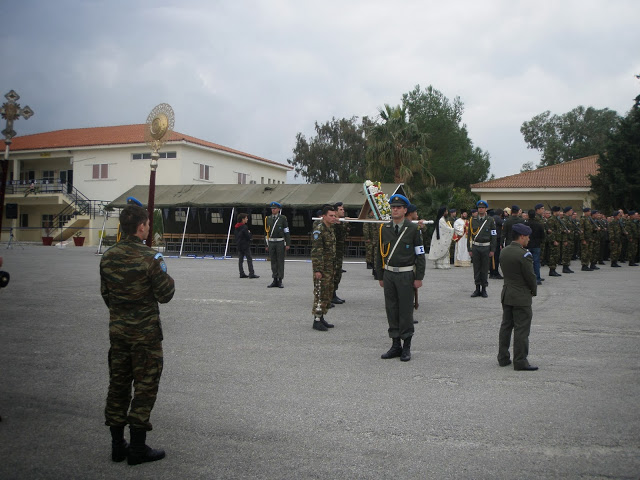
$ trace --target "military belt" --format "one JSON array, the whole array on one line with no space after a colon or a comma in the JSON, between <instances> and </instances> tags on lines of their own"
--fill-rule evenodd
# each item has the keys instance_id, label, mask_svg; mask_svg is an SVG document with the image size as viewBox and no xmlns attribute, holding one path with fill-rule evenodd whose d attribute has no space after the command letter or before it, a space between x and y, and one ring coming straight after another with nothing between
<instances>
[{"instance_id":1,"label":"military belt","mask_svg":"<svg viewBox=\"0 0 640 480\"><path fill-rule=\"evenodd\" d=\"M384 266L385 270L386 270L397 273L402 272L409 272L414 270L414 266L395 267L387 265Z\"/></svg>"},{"instance_id":2,"label":"military belt","mask_svg":"<svg viewBox=\"0 0 640 480\"><path fill-rule=\"evenodd\" d=\"M472 244L476 246L480 246L484 247L489 246L492 244L489 242L479 242L473 241Z\"/></svg>"},{"instance_id":3,"label":"military belt","mask_svg":"<svg viewBox=\"0 0 640 480\"><path fill-rule=\"evenodd\" d=\"M269 238L269 241L277 242L286 240L283 238Z\"/></svg>"}]
</instances>

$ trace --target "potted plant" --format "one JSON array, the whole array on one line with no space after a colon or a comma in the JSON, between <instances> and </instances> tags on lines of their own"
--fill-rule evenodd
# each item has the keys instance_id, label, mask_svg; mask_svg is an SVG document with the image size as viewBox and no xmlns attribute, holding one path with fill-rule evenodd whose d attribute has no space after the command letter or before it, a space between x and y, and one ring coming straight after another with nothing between
<instances>
[{"instance_id":1,"label":"potted plant","mask_svg":"<svg viewBox=\"0 0 640 480\"><path fill-rule=\"evenodd\" d=\"M78 231L74 234L73 239L75 246L83 246L85 238L86 237L82 236L82 231Z\"/></svg>"},{"instance_id":2,"label":"potted plant","mask_svg":"<svg viewBox=\"0 0 640 480\"><path fill-rule=\"evenodd\" d=\"M45 223L43 227L42 241L44 246L51 246L53 242L53 238L52 234L53 232L53 228L49 223Z\"/></svg>"}]
</instances>

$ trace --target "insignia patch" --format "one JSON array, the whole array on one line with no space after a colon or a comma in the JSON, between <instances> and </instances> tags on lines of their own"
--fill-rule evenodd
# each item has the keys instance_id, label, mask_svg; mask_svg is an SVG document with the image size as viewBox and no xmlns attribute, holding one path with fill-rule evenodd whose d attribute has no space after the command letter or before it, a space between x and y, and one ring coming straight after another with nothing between
<instances>
[{"instance_id":1,"label":"insignia patch","mask_svg":"<svg viewBox=\"0 0 640 480\"><path fill-rule=\"evenodd\" d=\"M282 230L286 233L289 233L289 229L290 228L286 227Z\"/></svg>"},{"instance_id":2,"label":"insignia patch","mask_svg":"<svg viewBox=\"0 0 640 480\"><path fill-rule=\"evenodd\" d=\"M158 252L154 255L154 259L161 259L162 261L163 257L162 253Z\"/></svg>"},{"instance_id":3,"label":"insignia patch","mask_svg":"<svg viewBox=\"0 0 640 480\"><path fill-rule=\"evenodd\" d=\"M496 236L497 235L497 231L494 229L495 230L491 230L491 234L492 236Z\"/></svg>"},{"instance_id":4,"label":"insignia patch","mask_svg":"<svg viewBox=\"0 0 640 480\"><path fill-rule=\"evenodd\" d=\"M524 257L532 256L531 252L527 251L523 256Z\"/></svg>"},{"instance_id":5,"label":"insignia patch","mask_svg":"<svg viewBox=\"0 0 640 480\"><path fill-rule=\"evenodd\" d=\"M423 244L419 246L415 246L414 248L416 256L417 255L421 255L425 253Z\"/></svg>"},{"instance_id":6,"label":"insignia patch","mask_svg":"<svg viewBox=\"0 0 640 480\"><path fill-rule=\"evenodd\" d=\"M319 232L315 231L314 230L313 236L314 240L317 240L319 237Z\"/></svg>"},{"instance_id":7,"label":"insignia patch","mask_svg":"<svg viewBox=\"0 0 640 480\"><path fill-rule=\"evenodd\" d=\"M160 264L160 266L163 272L166 273L167 271L167 267L165 262L163 261L161 261Z\"/></svg>"}]
</instances>

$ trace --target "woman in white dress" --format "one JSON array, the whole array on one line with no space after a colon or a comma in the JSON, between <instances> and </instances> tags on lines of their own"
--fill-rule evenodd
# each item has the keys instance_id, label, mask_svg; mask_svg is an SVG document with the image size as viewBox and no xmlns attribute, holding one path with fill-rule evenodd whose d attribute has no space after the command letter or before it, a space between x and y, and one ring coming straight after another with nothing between
<instances>
[{"instance_id":1,"label":"woman in white dress","mask_svg":"<svg viewBox=\"0 0 640 480\"><path fill-rule=\"evenodd\" d=\"M438 212L435 224L435 229L432 236L428 258L435 261L435 269L451 269L449 250L451 244L454 231L453 227L445 220L448 215L448 208L443 206L438 211Z\"/></svg>"}]
</instances>

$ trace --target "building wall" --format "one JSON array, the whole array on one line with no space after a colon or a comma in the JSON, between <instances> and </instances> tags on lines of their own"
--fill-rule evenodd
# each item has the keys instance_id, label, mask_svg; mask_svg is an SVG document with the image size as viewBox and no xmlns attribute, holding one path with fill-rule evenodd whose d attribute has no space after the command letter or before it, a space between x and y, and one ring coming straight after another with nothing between
<instances>
[{"instance_id":1,"label":"building wall","mask_svg":"<svg viewBox=\"0 0 640 480\"><path fill-rule=\"evenodd\" d=\"M555 190L537 191L519 191L515 189L507 191L479 191L479 189L471 190L489 203L489 208L501 208L510 207L515 204L525 211L531 209L538 203L544 203L546 210L555 205L562 206L571 206L577 211L581 211L582 208L592 206L593 196L587 191L581 190L559 191Z\"/></svg>"}]
</instances>

